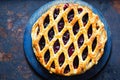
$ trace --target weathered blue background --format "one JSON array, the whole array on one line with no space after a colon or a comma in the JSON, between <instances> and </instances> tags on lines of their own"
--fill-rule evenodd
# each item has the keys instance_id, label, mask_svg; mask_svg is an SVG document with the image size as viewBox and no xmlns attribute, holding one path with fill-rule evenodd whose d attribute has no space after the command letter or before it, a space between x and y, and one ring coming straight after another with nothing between
<instances>
[{"instance_id":1,"label":"weathered blue background","mask_svg":"<svg viewBox=\"0 0 120 80\"><path fill-rule=\"evenodd\" d=\"M24 54L23 45L23 37L25 29L25 26L29 19L32 14L41 6L48 2L50 0L37 0L33 1L27 0L28 1L13 0L9 1L5 0L1 0L0 3L0 80L42 80L40 76L31 68L26 59ZM119 38L120 30L120 4L119 6L120 2L119 0L96 0L84 0L87 2L91 4L95 7L101 11L108 23L110 27L112 35L112 47L111 56L107 64L102 71L95 76L92 80L120 80L120 64L120 47L119 49L120 41L120 36Z\"/></svg>"}]
</instances>

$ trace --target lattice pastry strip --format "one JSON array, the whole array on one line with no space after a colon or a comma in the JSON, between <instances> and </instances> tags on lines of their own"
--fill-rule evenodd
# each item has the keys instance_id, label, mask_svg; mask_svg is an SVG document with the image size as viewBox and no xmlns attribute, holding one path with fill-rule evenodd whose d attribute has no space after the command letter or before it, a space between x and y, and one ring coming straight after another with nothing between
<instances>
[{"instance_id":1,"label":"lattice pastry strip","mask_svg":"<svg viewBox=\"0 0 120 80\"><path fill-rule=\"evenodd\" d=\"M66 76L81 74L83 73L97 63L103 54L104 50L104 47L107 39L107 35L105 29L104 30L104 25L96 14L94 14L88 7L77 5L79 4L67 3L65 4L59 4L52 7L46 12L37 20L33 26L31 34L32 40L32 44L35 55L38 60L50 73L54 73Z\"/></svg>"}]
</instances>

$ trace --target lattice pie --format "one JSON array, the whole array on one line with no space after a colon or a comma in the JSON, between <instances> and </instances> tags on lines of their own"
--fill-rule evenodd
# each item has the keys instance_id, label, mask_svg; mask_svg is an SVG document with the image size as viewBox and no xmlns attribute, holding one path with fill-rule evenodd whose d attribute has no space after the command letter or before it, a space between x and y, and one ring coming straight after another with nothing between
<instances>
[{"instance_id":1,"label":"lattice pie","mask_svg":"<svg viewBox=\"0 0 120 80\"><path fill-rule=\"evenodd\" d=\"M32 38L32 44L35 55L37 59L40 63L45 68L51 73L53 73L65 76L69 76L74 75L81 74L90 69L93 65L97 64L104 52L104 48L107 38L107 34L104 28L104 24L101 21L98 15L93 13L92 10L85 6L83 6L76 4L71 3L67 3L65 4L60 4L53 6L47 11L34 23L31 34Z\"/></svg>"}]
</instances>

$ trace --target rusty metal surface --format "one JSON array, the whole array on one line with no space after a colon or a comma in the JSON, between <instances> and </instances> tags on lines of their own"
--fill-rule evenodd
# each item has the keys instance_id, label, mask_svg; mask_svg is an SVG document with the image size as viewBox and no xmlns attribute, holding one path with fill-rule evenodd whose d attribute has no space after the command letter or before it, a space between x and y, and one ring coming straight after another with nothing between
<instances>
[{"instance_id":1,"label":"rusty metal surface","mask_svg":"<svg viewBox=\"0 0 120 80\"><path fill-rule=\"evenodd\" d=\"M41 6L48 2L48 0L44 0L38 1L39 0L31 1L16 1L14 0L10 1L6 1L2 0L1 2L0 0L0 80L42 80L42 79L31 67L27 61L24 54L23 45L23 37L25 29L25 26L29 19L32 14ZM99 9L103 14L108 23L111 30L112 36L112 47L111 56L106 66L101 71L101 72L96 75L92 80L120 80L119 75L120 77L120 65L119 67L120 60L119 55L120 57L120 51L119 47L120 43L120 36L119 38L120 31L120 27L119 23L120 19L120 1L118 0L95 0L84 0L87 2L91 4L95 7Z\"/></svg>"}]
</instances>

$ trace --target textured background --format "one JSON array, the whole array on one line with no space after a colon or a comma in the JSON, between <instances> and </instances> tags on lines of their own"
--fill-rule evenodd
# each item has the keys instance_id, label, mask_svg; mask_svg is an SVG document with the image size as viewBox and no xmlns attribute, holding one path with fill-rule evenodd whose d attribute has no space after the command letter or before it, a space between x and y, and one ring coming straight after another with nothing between
<instances>
[{"instance_id":1,"label":"textured background","mask_svg":"<svg viewBox=\"0 0 120 80\"><path fill-rule=\"evenodd\" d=\"M9 0L11 1L4 0L0 0L0 80L42 80L40 76L33 70L27 61L24 54L23 45L23 37L25 29L25 26L29 19L32 14L41 6L48 2L50 0L37 0L33 1L27 0L28 1L18 0ZM120 36L119 38L120 30L120 0L84 0L87 2L91 4L95 7L101 11L108 23L111 30L112 36L112 49L110 58L106 66L96 75L90 80L120 80L120 64L119 66L120 60L120 47L119 49L120 41Z\"/></svg>"}]
</instances>

